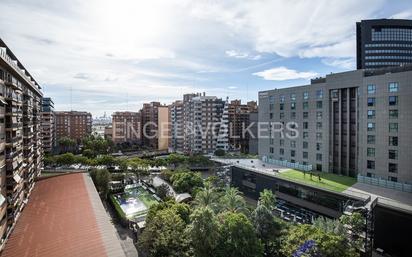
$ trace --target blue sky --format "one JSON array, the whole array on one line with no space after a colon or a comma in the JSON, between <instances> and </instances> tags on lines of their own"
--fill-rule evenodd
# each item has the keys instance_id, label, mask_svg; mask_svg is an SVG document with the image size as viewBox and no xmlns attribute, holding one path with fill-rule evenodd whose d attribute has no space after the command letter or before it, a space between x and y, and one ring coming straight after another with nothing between
<instances>
[{"instance_id":1,"label":"blue sky","mask_svg":"<svg viewBox=\"0 0 412 257\"><path fill-rule=\"evenodd\" d=\"M157 101L168 104L182 97L184 93L201 92L231 99L256 100L258 91L289 86L307 84L310 78L334 72L346 71L355 68L355 22L362 19L381 18L412 18L412 5L411 1L357 0L329 0L291 1L261 0L238 1L198 0L194 1L180 0L139 0L42 0L0 0L0 35L44 89L44 94L53 98L57 110L80 110L89 111L96 115L122 110L137 111L144 102Z\"/></svg>"}]
</instances>

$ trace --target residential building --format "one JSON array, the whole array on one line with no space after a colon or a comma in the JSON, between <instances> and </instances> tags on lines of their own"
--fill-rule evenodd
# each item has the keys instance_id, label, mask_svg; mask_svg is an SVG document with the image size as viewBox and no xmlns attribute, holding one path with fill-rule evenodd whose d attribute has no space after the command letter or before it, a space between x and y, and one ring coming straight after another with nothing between
<instances>
[{"instance_id":1,"label":"residential building","mask_svg":"<svg viewBox=\"0 0 412 257\"><path fill-rule=\"evenodd\" d=\"M249 117L250 135L249 133L247 134L248 142L248 153L251 154L257 155L258 153L258 113L256 110L255 112L251 112L249 113Z\"/></svg>"},{"instance_id":2,"label":"residential building","mask_svg":"<svg viewBox=\"0 0 412 257\"><path fill-rule=\"evenodd\" d=\"M44 152L48 152L49 153L53 151L53 149L56 145L55 125L54 104L53 100L49 97L43 97L42 100L41 124L42 126L42 136L43 148Z\"/></svg>"},{"instance_id":3,"label":"residential building","mask_svg":"<svg viewBox=\"0 0 412 257\"><path fill-rule=\"evenodd\" d=\"M379 68L412 64L412 20L396 19L375 19L371 20L363 20L356 24L357 44L357 69L375 69Z\"/></svg>"},{"instance_id":4,"label":"residential building","mask_svg":"<svg viewBox=\"0 0 412 257\"><path fill-rule=\"evenodd\" d=\"M167 105L162 105L158 102L152 102L150 103L144 103L143 107L140 111L141 117L141 121L142 141L143 145L152 149L157 150L168 150L169 144L169 138L168 140L169 132L169 109Z\"/></svg>"},{"instance_id":5,"label":"residential building","mask_svg":"<svg viewBox=\"0 0 412 257\"><path fill-rule=\"evenodd\" d=\"M249 134L245 132L250 123L249 118L251 112L257 112L257 104L255 101L251 101L246 104L242 104L240 100L232 100L228 106L229 118L229 140L230 148L234 150L239 150L240 152L247 153L249 152Z\"/></svg>"},{"instance_id":6,"label":"residential building","mask_svg":"<svg viewBox=\"0 0 412 257\"><path fill-rule=\"evenodd\" d=\"M113 132L113 128L112 125L108 125L110 126L106 126L104 129L104 138L108 140L113 140L112 137Z\"/></svg>"},{"instance_id":7,"label":"residential building","mask_svg":"<svg viewBox=\"0 0 412 257\"><path fill-rule=\"evenodd\" d=\"M412 89L411 85L412 75L412 66L407 66L370 71L358 70L328 75L324 78L313 79L310 85L270 90L259 92L259 121L268 124L269 132L259 138L259 155L265 161L269 162L286 161L291 165L298 164L310 169L326 172L331 172L342 175L375 178L391 182L412 183L412 154L410 150L412 139L409 134L412 120ZM284 128L283 134L278 128Z\"/></svg>"},{"instance_id":8,"label":"residential building","mask_svg":"<svg viewBox=\"0 0 412 257\"><path fill-rule=\"evenodd\" d=\"M91 113L87 112L73 111L55 111L56 123L56 139L57 141L63 137L67 137L79 142L86 136L92 134L92 117Z\"/></svg>"},{"instance_id":9,"label":"residential building","mask_svg":"<svg viewBox=\"0 0 412 257\"><path fill-rule=\"evenodd\" d=\"M136 143L141 143L141 117L139 112L116 112L112 114L112 124L111 131L112 133L111 137L114 143L121 143L125 142Z\"/></svg>"},{"instance_id":10,"label":"residential building","mask_svg":"<svg viewBox=\"0 0 412 257\"><path fill-rule=\"evenodd\" d=\"M169 105L169 114L170 130L169 147L169 151L172 152L183 152L184 134L183 135L184 130L183 123L183 101L179 100L178 100Z\"/></svg>"},{"instance_id":11,"label":"residential building","mask_svg":"<svg viewBox=\"0 0 412 257\"><path fill-rule=\"evenodd\" d=\"M42 149L40 120L41 110L41 101L42 95L41 88L5 43L0 38L0 249L3 248L5 241L20 215L23 208L26 204L34 186L34 179L39 176L42 168L43 151Z\"/></svg>"}]
</instances>

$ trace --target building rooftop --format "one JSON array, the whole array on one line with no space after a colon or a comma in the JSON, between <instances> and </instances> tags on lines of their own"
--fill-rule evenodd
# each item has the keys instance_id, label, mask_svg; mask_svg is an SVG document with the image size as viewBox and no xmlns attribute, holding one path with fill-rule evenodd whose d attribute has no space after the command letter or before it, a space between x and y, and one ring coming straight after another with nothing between
<instances>
[{"instance_id":1,"label":"building rooftop","mask_svg":"<svg viewBox=\"0 0 412 257\"><path fill-rule=\"evenodd\" d=\"M125 256L113 226L110 221L89 175L85 173L77 173L45 178L37 182L29 201L8 241L0 257L49 257L80 256L95 257L108 256L121 257Z\"/></svg>"}]
</instances>

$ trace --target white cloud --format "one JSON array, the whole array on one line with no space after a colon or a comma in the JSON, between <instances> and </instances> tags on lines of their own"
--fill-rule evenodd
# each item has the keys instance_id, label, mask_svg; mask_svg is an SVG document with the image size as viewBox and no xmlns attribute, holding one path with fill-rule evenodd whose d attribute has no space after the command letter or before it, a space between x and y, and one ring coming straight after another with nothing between
<instances>
[{"instance_id":1,"label":"white cloud","mask_svg":"<svg viewBox=\"0 0 412 257\"><path fill-rule=\"evenodd\" d=\"M391 18L396 19L412 19L412 9L408 10L406 10L396 14L392 15Z\"/></svg>"},{"instance_id":2,"label":"white cloud","mask_svg":"<svg viewBox=\"0 0 412 257\"><path fill-rule=\"evenodd\" d=\"M229 86L228 89L237 89L239 87L233 86Z\"/></svg>"},{"instance_id":3,"label":"white cloud","mask_svg":"<svg viewBox=\"0 0 412 257\"><path fill-rule=\"evenodd\" d=\"M247 52L243 52L234 50L226 50L225 53L228 57L231 57L239 59L244 59L257 60L261 59L261 55L254 55Z\"/></svg>"},{"instance_id":4,"label":"white cloud","mask_svg":"<svg viewBox=\"0 0 412 257\"><path fill-rule=\"evenodd\" d=\"M355 69L356 65L355 60L355 58L326 58L322 60L323 63L329 66L331 66L345 69L350 70Z\"/></svg>"},{"instance_id":5,"label":"white cloud","mask_svg":"<svg viewBox=\"0 0 412 257\"><path fill-rule=\"evenodd\" d=\"M314 72L299 72L295 70L286 68L286 67L281 66L283 67L277 67L254 73L253 74L253 75L261 77L266 80L282 81L286 80L301 79L309 79L318 76L318 74Z\"/></svg>"}]
</instances>

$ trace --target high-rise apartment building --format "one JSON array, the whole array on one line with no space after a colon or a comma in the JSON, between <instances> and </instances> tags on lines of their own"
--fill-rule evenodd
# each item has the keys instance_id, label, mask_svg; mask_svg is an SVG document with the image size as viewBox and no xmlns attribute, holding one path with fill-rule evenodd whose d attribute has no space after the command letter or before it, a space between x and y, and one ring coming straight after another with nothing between
<instances>
[{"instance_id":1,"label":"high-rise apartment building","mask_svg":"<svg viewBox=\"0 0 412 257\"><path fill-rule=\"evenodd\" d=\"M183 101L179 100L178 100L169 105L169 113L170 131L169 146L169 150L172 152L183 152L184 136L183 131L184 133L183 122Z\"/></svg>"},{"instance_id":2,"label":"high-rise apartment building","mask_svg":"<svg viewBox=\"0 0 412 257\"><path fill-rule=\"evenodd\" d=\"M2 248L7 237L20 215L22 209L25 205L34 186L34 179L39 176L42 168L42 158L43 154L41 138L40 116L41 112L41 101L42 95L41 88L17 58L0 38L0 248Z\"/></svg>"},{"instance_id":3,"label":"high-rise apartment building","mask_svg":"<svg viewBox=\"0 0 412 257\"><path fill-rule=\"evenodd\" d=\"M410 150L412 139L409 134L412 123L412 66L406 66L370 71L359 70L328 75L324 78L316 79L309 85L259 92L259 122L267 123L273 129L259 138L259 155L264 161L276 163L280 161L287 162L291 165L304 165L299 168L311 168L315 170L351 176L359 175L364 177L379 178L386 181L412 184L412 154ZM278 128L284 127L283 134ZM297 133L292 130L297 129Z\"/></svg>"},{"instance_id":4,"label":"high-rise apartment building","mask_svg":"<svg viewBox=\"0 0 412 257\"><path fill-rule=\"evenodd\" d=\"M168 150L169 144L169 109L167 105L162 105L158 102L153 102L149 103L144 103L143 107L140 111L141 115L141 123L142 139L143 145L152 149L159 150Z\"/></svg>"},{"instance_id":5,"label":"high-rise apartment building","mask_svg":"<svg viewBox=\"0 0 412 257\"><path fill-rule=\"evenodd\" d=\"M244 153L247 153L249 150L249 134L245 132L250 123L249 118L251 112L257 112L257 104L255 101L251 101L246 104L242 104L240 100L232 100L228 106L229 117L229 142L230 148L235 150L239 150Z\"/></svg>"},{"instance_id":6,"label":"high-rise apartment building","mask_svg":"<svg viewBox=\"0 0 412 257\"><path fill-rule=\"evenodd\" d=\"M357 44L357 69L375 69L384 67L399 66L408 64L412 64L412 20L390 19L376 19L372 20L363 20L356 24Z\"/></svg>"},{"instance_id":7,"label":"high-rise apartment building","mask_svg":"<svg viewBox=\"0 0 412 257\"><path fill-rule=\"evenodd\" d=\"M53 100L49 97L43 97L42 100L41 122L42 130L42 136L43 148L44 152L51 152L55 146L56 142L55 127L54 104Z\"/></svg>"},{"instance_id":8,"label":"high-rise apartment building","mask_svg":"<svg viewBox=\"0 0 412 257\"><path fill-rule=\"evenodd\" d=\"M141 117L139 112L116 112L112 114L112 130L111 128L112 133L111 137L114 143L121 143L125 142L136 143L141 143Z\"/></svg>"},{"instance_id":9,"label":"high-rise apartment building","mask_svg":"<svg viewBox=\"0 0 412 257\"><path fill-rule=\"evenodd\" d=\"M83 138L92 133L92 117L91 113L87 112L71 111L55 111L56 131L56 141L64 137L70 138L78 142L80 142Z\"/></svg>"}]
</instances>

